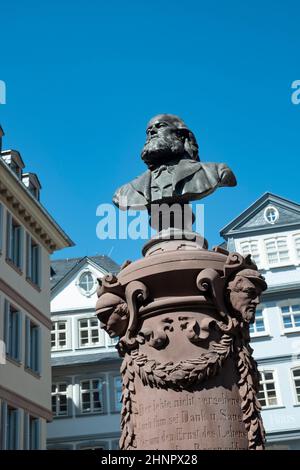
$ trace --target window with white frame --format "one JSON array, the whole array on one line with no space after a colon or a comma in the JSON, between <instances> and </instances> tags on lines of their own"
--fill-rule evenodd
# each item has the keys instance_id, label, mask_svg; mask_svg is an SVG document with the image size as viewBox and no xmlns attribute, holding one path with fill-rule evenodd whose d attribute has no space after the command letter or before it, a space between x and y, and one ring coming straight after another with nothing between
<instances>
[{"instance_id":1,"label":"window with white frame","mask_svg":"<svg viewBox=\"0 0 300 470\"><path fill-rule=\"evenodd\" d=\"M41 261L41 249L39 245L35 242L28 233L26 236L26 273L27 279L31 280L31 282L40 287L41 283L41 269L40 265Z\"/></svg>"},{"instance_id":2,"label":"window with white frame","mask_svg":"<svg viewBox=\"0 0 300 470\"><path fill-rule=\"evenodd\" d=\"M41 355L40 336L41 332L40 327L28 318L26 318L26 335L25 333L26 341L25 353L26 363L26 367L30 369L34 372L38 374L40 373Z\"/></svg>"},{"instance_id":3,"label":"window with white frame","mask_svg":"<svg viewBox=\"0 0 300 470\"><path fill-rule=\"evenodd\" d=\"M80 276L77 282L77 284L82 294L89 297L90 296L95 292L98 286L98 283L96 277L89 271L84 271Z\"/></svg>"},{"instance_id":4,"label":"window with white frame","mask_svg":"<svg viewBox=\"0 0 300 470\"><path fill-rule=\"evenodd\" d=\"M68 414L68 401L67 392L68 384L64 382L60 383L53 383L52 386L52 391L51 395L52 403L52 412L54 416L67 416Z\"/></svg>"},{"instance_id":5,"label":"window with white frame","mask_svg":"<svg viewBox=\"0 0 300 470\"><path fill-rule=\"evenodd\" d=\"M287 237L280 237L276 238L270 239L265 240L265 244L267 257L269 265L274 265L282 263L289 261L289 251L287 241Z\"/></svg>"},{"instance_id":6,"label":"window with white frame","mask_svg":"<svg viewBox=\"0 0 300 470\"><path fill-rule=\"evenodd\" d=\"M16 308L9 302L5 299L5 320L4 318L5 326L5 338L6 352L7 356L17 361L21 361L21 351L22 323L22 319L20 311Z\"/></svg>"},{"instance_id":7,"label":"window with white frame","mask_svg":"<svg viewBox=\"0 0 300 470\"><path fill-rule=\"evenodd\" d=\"M266 208L264 212L264 217L267 222L271 224L274 224L279 218L279 213L276 207L270 206Z\"/></svg>"},{"instance_id":8,"label":"window with white frame","mask_svg":"<svg viewBox=\"0 0 300 470\"><path fill-rule=\"evenodd\" d=\"M256 311L255 318L255 322L252 324L250 324L250 334L256 336L254 335L259 335L265 333L266 331L266 327L264 318L263 309L257 309Z\"/></svg>"},{"instance_id":9,"label":"window with white frame","mask_svg":"<svg viewBox=\"0 0 300 470\"><path fill-rule=\"evenodd\" d=\"M295 388L296 396L297 403L300 403L300 368L292 370L293 377L294 383Z\"/></svg>"},{"instance_id":10,"label":"window with white frame","mask_svg":"<svg viewBox=\"0 0 300 470\"><path fill-rule=\"evenodd\" d=\"M54 350L59 350L64 349L68 347L67 340L67 321L61 320L60 321L56 321L52 323L51 340L51 349Z\"/></svg>"},{"instance_id":11,"label":"window with white frame","mask_svg":"<svg viewBox=\"0 0 300 470\"><path fill-rule=\"evenodd\" d=\"M269 407L278 405L278 396L275 383L274 372L272 371L260 371L260 375L261 377L260 382L260 386L259 391L257 395L257 398L260 403L262 407Z\"/></svg>"},{"instance_id":12,"label":"window with white frame","mask_svg":"<svg viewBox=\"0 0 300 470\"><path fill-rule=\"evenodd\" d=\"M300 260L300 235L296 235L298 236L295 236L294 241L295 245L296 255L297 259Z\"/></svg>"},{"instance_id":13,"label":"window with white frame","mask_svg":"<svg viewBox=\"0 0 300 470\"><path fill-rule=\"evenodd\" d=\"M23 258L23 229L21 225L10 215L12 214L7 213L7 259L13 263L17 267L22 270Z\"/></svg>"},{"instance_id":14,"label":"window with white frame","mask_svg":"<svg viewBox=\"0 0 300 470\"><path fill-rule=\"evenodd\" d=\"M300 328L300 303L298 304L282 306L281 307L281 311L284 329L287 330L296 329Z\"/></svg>"},{"instance_id":15,"label":"window with white frame","mask_svg":"<svg viewBox=\"0 0 300 470\"><path fill-rule=\"evenodd\" d=\"M240 242L241 254L245 256L249 254L257 266L260 262L260 257L258 245L258 241L254 240L252 240L248 241Z\"/></svg>"},{"instance_id":16,"label":"window with white frame","mask_svg":"<svg viewBox=\"0 0 300 470\"><path fill-rule=\"evenodd\" d=\"M87 379L89 380L84 380L80 382L80 396L81 412L85 414L88 413L99 413L103 412L103 383L102 379Z\"/></svg>"},{"instance_id":17,"label":"window with white frame","mask_svg":"<svg viewBox=\"0 0 300 470\"><path fill-rule=\"evenodd\" d=\"M122 380L120 376L114 376L113 379L113 383L114 403L114 411L121 411L122 405L121 401L122 393Z\"/></svg>"},{"instance_id":18,"label":"window with white frame","mask_svg":"<svg viewBox=\"0 0 300 470\"><path fill-rule=\"evenodd\" d=\"M100 328L100 323L98 319L94 317L90 318L86 318L78 320L79 328L79 347L94 347L92 346L105 347L104 338L104 333Z\"/></svg>"}]
</instances>

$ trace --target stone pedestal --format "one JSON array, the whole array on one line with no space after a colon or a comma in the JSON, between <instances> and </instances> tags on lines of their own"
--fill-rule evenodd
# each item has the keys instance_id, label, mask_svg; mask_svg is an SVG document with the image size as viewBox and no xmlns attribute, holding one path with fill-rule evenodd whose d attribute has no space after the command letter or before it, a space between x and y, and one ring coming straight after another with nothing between
<instances>
[{"instance_id":1,"label":"stone pedestal","mask_svg":"<svg viewBox=\"0 0 300 470\"><path fill-rule=\"evenodd\" d=\"M121 423L122 431L120 449L261 449L264 445L264 433L256 394L258 387L258 373L249 343L249 322L254 321L255 305L254 294L259 295L266 285L249 258L245 259L238 254L229 254L223 250L210 251L200 247L198 243L172 240L150 245L143 259L125 265L117 277L111 275L104 278L99 294L97 313L102 325L111 336L119 336L118 350L123 359L121 369L123 384ZM241 285L245 279L253 286Z\"/></svg>"}]
</instances>

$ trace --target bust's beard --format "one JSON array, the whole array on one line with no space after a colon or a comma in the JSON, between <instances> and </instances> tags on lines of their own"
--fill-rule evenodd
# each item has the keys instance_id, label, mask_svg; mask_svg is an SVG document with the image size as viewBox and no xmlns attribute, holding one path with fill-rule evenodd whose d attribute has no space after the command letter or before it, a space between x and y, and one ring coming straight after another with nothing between
<instances>
[{"instance_id":1,"label":"bust's beard","mask_svg":"<svg viewBox=\"0 0 300 470\"><path fill-rule=\"evenodd\" d=\"M158 166L158 165L167 163L173 160L178 160L183 157L185 152L184 145L182 141L178 139L167 139L160 137L153 137L148 141L144 145L141 156L144 161L150 168Z\"/></svg>"}]
</instances>

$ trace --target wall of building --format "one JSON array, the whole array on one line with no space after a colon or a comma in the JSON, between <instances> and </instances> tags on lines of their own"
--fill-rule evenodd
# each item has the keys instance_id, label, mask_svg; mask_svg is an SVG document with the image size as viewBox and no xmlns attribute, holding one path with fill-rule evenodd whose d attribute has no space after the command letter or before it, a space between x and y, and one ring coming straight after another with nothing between
<instances>
[{"instance_id":1,"label":"wall of building","mask_svg":"<svg viewBox=\"0 0 300 470\"><path fill-rule=\"evenodd\" d=\"M262 415L267 435L268 448L300 449L300 399L297 395L292 371L300 368L300 315L298 327L285 327L282 308L289 306L299 306L299 316L300 314L300 257L295 240L300 236L300 228L295 226L296 218L295 206L291 215L292 223L289 227L289 210L278 206L278 223L282 222L283 216L285 225L277 228L276 222L270 225L263 215L269 201L266 202L258 217L253 207L253 223L250 214L246 225L252 228L248 232L246 226L243 234L243 227L238 227L236 235L232 229L228 245L228 249L242 253L245 242L256 246L256 250L248 252L258 258L256 262L268 285L268 291L263 294L262 301L258 308L262 313L260 317L260 331L256 331L256 325L251 335L251 345L254 351L254 356L262 373L272 372L276 391L276 404L263 406ZM285 238L287 255L284 260L270 263L265 242L271 239L281 239ZM258 218L260 225L255 228ZM276 205L273 200L272 206ZM262 328L262 318L264 323Z\"/></svg>"},{"instance_id":2,"label":"wall of building","mask_svg":"<svg viewBox=\"0 0 300 470\"><path fill-rule=\"evenodd\" d=\"M52 349L51 355L53 364L52 371L52 384L67 383L68 411L68 416L55 416L52 422L48 424L48 432L47 445L49 449L58 448L76 449L89 447L118 448L118 442L120 434L120 403L116 398L114 391L114 377L119 377L120 362L114 346L115 342L100 328L100 324L96 318L99 341L94 345L81 345L80 341L79 324L80 320L95 318L95 308L97 297L96 290L98 286L97 281L89 294L80 288L79 281L82 274L88 272L94 277L94 281L108 273L88 260L83 264L79 266L65 277L59 286L54 288L52 292L51 311L51 322L65 322L66 328L66 346ZM101 379L101 411L85 413L82 412L81 403L81 380Z\"/></svg>"},{"instance_id":3,"label":"wall of building","mask_svg":"<svg viewBox=\"0 0 300 470\"><path fill-rule=\"evenodd\" d=\"M114 363L102 365L81 365L70 367L53 368L53 383L68 382L69 415L54 418L52 422L48 424L48 448L52 447L56 444L69 444L76 441L76 446L82 445L88 441L96 441L107 442L110 447L109 439L118 440L120 433L120 402L116 403L116 399L113 392L113 378L119 376L120 360ZM90 379L97 379L101 379L103 384L101 398L102 404L102 408L101 412L97 412L85 414L82 413L80 403L80 381Z\"/></svg>"}]
</instances>

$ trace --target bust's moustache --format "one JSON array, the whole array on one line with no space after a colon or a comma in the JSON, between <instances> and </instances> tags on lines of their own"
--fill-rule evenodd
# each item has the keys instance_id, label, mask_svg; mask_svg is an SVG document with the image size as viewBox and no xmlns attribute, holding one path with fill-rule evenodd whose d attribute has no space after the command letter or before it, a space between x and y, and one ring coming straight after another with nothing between
<instances>
[{"instance_id":1,"label":"bust's moustache","mask_svg":"<svg viewBox=\"0 0 300 470\"><path fill-rule=\"evenodd\" d=\"M157 160L161 160L163 162L179 156L184 153L184 147L183 143L179 139L167 141L166 139L162 138L155 137L147 141L144 146L141 155L142 159L147 163L157 162Z\"/></svg>"}]
</instances>

